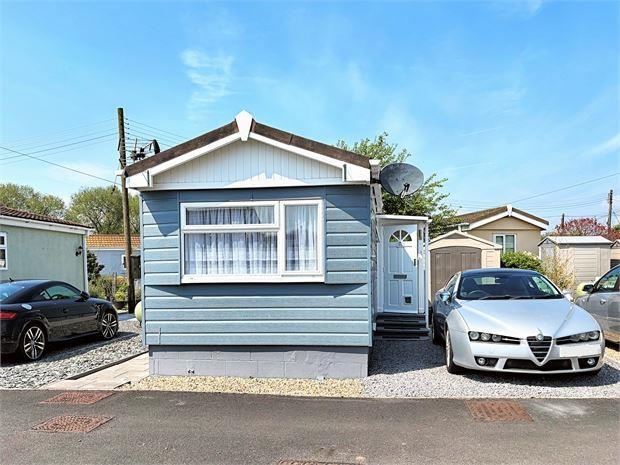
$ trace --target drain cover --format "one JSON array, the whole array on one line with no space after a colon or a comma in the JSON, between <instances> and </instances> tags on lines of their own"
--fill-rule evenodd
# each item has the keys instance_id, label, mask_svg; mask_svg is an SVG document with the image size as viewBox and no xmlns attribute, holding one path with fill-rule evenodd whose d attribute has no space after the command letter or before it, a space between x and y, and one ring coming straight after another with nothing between
<instances>
[{"instance_id":1,"label":"drain cover","mask_svg":"<svg viewBox=\"0 0 620 465\"><path fill-rule=\"evenodd\" d=\"M511 422L518 422L522 421L529 422L533 422L532 418L522 406L519 402L513 401L483 401L467 400L466 404L473 418L479 421L487 421L492 422L496 421Z\"/></svg>"},{"instance_id":2,"label":"drain cover","mask_svg":"<svg viewBox=\"0 0 620 465\"><path fill-rule=\"evenodd\" d=\"M285 460L277 462L277 465L357 465L353 463L331 462L308 461L308 460Z\"/></svg>"},{"instance_id":3,"label":"drain cover","mask_svg":"<svg viewBox=\"0 0 620 465\"><path fill-rule=\"evenodd\" d=\"M79 391L75 392L64 392L44 401L39 402L45 404L49 403L54 404L58 403L63 404L93 404L114 394L114 392L94 391Z\"/></svg>"},{"instance_id":4,"label":"drain cover","mask_svg":"<svg viewBox=\"0 0 620 465\"><path fill-rule=\"evenodd\" d=\"M102 416L89 416L67 415L55 417L33 427L32 430L38 431L55 432L81 432L86 433L91 431L112 419L112 417Z\"/></svg>"}]
</instances>

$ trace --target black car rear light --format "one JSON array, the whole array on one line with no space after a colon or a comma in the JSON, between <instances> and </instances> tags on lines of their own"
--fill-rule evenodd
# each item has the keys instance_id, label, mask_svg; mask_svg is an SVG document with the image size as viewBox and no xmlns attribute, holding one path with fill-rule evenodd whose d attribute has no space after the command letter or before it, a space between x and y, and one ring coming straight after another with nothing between
<instances>
[{"instance_id":1,"label":"black car rear light","mask_svg":"<svg viewBox=\"0 0 620 465\"><path fill-rule=\"evenodd\" d=\"M0 311L0 320L11 320L17 317L17 312L5 311Z\"/></svg>"}]
</instances>

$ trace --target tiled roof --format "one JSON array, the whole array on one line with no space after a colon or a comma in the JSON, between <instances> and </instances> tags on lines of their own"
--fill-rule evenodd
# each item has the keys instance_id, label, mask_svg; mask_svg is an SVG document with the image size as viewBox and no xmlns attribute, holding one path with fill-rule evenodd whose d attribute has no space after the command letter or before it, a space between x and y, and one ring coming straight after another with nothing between
<instances>
[{"instance_id":1,"label":"tiled roof","mask_svg":"<svg viewBox=\"0 0 620 465\"><path fill-rule=\"evenodd\" d=\"M471 224L494 216L504 212L510 209L508 205L498 207L457 215L456 218L458 222ZM531 219L549 225L548 221L519 209L512 207L512 211Z\"/></svg>"},{"instance_id":2,"label":"tiled roof","mask_svg":"<svg viewBox=\"0 0 620 465\"><path fill-rule=\"evenodd\" d=\"M124 249L125 245L123 234L94 234L87 237L87 247L90 249ZM140 248L140 237L136 235L131 237L132 248Z\"/></svg>"},{"instance_id":3,"label":"tiled roof","mask_svg":"<svg viewBox=\"0 0 620 465\"><path fill-rule=\"evenodd\" d=\"M0 205L0 216L4 216L8 217L52 223L71 226L75 226L85 228L89 228L91 227L82 224L54 217L32 213L7 207L3 205Z\"/></svg>"}]
</instances>

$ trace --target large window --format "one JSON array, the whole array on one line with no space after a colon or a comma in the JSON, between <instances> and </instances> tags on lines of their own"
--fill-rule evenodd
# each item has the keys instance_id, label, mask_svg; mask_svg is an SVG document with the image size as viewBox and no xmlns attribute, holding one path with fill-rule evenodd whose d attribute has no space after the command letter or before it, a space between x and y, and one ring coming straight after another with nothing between
<instances>
[{"instance_id":1,"label":"large window","mask_svg":"<svg viewBox=\"0 0 620 465\"><path fill-rule=\"evenodd\" d=\"M7 234L5 233L0 233L0 270L4 270L8 269L7 252L8 247L7 242Z\"/></svg>"},{"instance_id":2,"label":"large window","mask_svg":"<svg viewBox=\"0 0 620 465\"><path fill-rule=\"evenodd\" d=\"M296 281L322 281L323 274L323 205L321 200L265 201L211 203L182 203L183 282Z\"/></svg>"},{"instance_id":3,"label":"large window","mask_svg":"<svg viewBox=\"0 0 620 465\"><path fill-rule=\"evenodd\" d=\"M494 234L493 237L495 243L502 246L502 253L511 252L516 252L516 234Z\"/></svg>"}]
</instances>

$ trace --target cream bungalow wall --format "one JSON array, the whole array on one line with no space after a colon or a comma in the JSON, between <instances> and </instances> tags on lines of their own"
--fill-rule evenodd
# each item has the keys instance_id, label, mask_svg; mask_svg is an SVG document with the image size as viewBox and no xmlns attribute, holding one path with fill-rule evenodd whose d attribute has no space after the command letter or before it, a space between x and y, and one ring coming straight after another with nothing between
<instances>
[{"instance_id":1,"label":"cream bungalow wall","mask_svg":"<svg viewBox=\"0 0 620 465\"><path fill-rule=\"evenodd\" d=\"M488 241L494 242L494 234L515 234L516 238L516 250L529 252L538 256L538 245L541 239L541 230L529 223L513 217L505 217L478 227L474 229L467 230L467 233Z\"/></svg>"}]
</instances>

